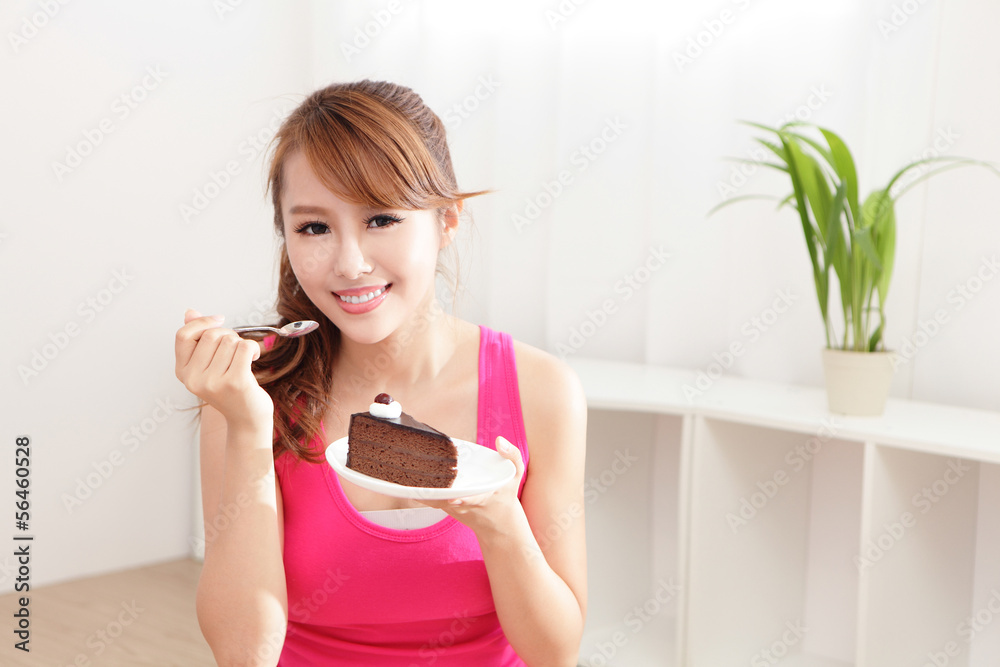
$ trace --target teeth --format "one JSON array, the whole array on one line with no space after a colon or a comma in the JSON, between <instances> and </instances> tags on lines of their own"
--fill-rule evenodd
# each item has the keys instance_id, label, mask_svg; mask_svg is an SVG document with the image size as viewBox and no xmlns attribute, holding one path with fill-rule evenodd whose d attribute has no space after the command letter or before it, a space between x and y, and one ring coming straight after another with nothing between
<instances>
[{"instance_id":1,"label":"teeth","mask_svg":"<svg viewBox=\"0 0 1000 667\"><path fill-rule=\"evenodd\" d=\"M384 287L362 296L344 296L338 295L341 300L347 303L357 304L364 303L381 295L385 291Z\"/></svg>"}]
</instances>

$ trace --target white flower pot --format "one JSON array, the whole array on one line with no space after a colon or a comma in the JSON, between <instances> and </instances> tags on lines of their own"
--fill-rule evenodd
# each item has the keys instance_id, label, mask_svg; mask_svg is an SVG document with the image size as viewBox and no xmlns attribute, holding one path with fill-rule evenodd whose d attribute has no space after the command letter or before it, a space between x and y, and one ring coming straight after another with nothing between
<instances>
[{"instance_id":1,"label":"white flower pot","mask_svg":"<svg viewBox=\"0 0 1000 667\"><path fill-rule=\"evenodd\" d=\"M890 351L869 353L829 349L823 349L823 362L829 410L833 413L856 416L878 416L883 413L894 371L892 360L894 353Z\"/></svg>"}]
</instances>

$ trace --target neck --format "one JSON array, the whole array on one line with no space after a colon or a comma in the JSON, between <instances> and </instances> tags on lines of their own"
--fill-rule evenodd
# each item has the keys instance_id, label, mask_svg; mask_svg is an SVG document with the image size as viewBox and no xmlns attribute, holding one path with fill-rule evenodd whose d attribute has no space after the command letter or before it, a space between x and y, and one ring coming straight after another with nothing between
<instances>
[{"instance_id":1,"label":"neck","mask_svg":"<svg viewBox=\"0 0 1000 667\"><path fill-rule=\"evenodd\" d=\"M411 319L383 340L373 344L364 344L342 337L336 363L337 385L355 389L385 388L379 391L399 390L433 381L453 355L457 344L457 331L454 318L443 311L436 299L432 297Z\"/></svg>"}]
</instances>

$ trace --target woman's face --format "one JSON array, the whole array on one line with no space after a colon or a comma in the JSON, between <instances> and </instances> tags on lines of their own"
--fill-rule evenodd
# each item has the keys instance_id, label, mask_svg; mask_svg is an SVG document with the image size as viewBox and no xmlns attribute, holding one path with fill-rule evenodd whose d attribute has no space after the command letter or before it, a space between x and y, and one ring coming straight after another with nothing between
<instances>
[{"instance_id":1,"label":"woman's face","mask_svg":"<svg viewBox=\"0 0 1000 667\"><path fill-rule=\"evenodd\" d=\"M286 158L281 202L286 246L291 265L301 287L312 302L351 340L368 344L383 340L428 306L434 295L435 272L439 250L450 242L454 228L445 225L437 212L371 208L341 199L321 182L302 153L296 150Z\"/></svg>"}]
</instances>

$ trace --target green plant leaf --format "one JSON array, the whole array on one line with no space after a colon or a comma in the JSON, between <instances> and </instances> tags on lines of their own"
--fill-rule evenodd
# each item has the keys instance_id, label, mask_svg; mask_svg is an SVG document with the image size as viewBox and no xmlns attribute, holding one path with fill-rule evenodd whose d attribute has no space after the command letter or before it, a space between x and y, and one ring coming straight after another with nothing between
<instances>
[{"instance_id":1,"label":"green plant leaf","mask_svg":"<svg viewBox=\"0 0 1000 667\"><path fill-rule=\"evenodd\" d=\"M793 208L795 207L792 203L795 198L794 192L788 195L779 202L777 209L781 210L780 209L785 206L791 204Z\"/></svg>"},{"instance_id":2,"label":"green plant leaf","mask_svg":"<svg viewBox=\"0 0 1000 667\"><path fill-rule=\"evenodd\" d=\"M871 300L875 291L874 285L880 278L882 267L874 246L873 227L860 227L852 235L852 276L853 280L851 293L852 339L852 349L865 352L867 349L870 320Z\"/></svg>"},{"instance_id":3,"label":"green plant leaf","mask_svg":"<svg viewBox=\"0 0 1000 667\"><path fill-rule=\"evenodd\" d=\"M782 130L778 128L775 128L752 121L741 120L740 123L753 127L764 130L768 132L779 136L782 132Z\"/></svg>"},{"instance_id":4,"label":"green plant leaf","mask_svg":"<svg viewBox=\"0 0 1000 667\"><path fill-rule=\"evenodd\" d=\"M835 133L824 128L819 128L830 147L831 163L842 182L846 183L846 196L853 220L857 221L860 215L859 206L859 196L857 174L855 165L852 155L843 140Z\"/></svg>"},{"instance_id":5,"label":"green plant leaf","mask_svg":"<svg viewBox=\"0 0 1000 667\"><path fill-rule=\"evenodd\" d=\"M881 263L873 242L871 228L857 229L852 236L852 245L856 248L860 249L863 257L867 260L869 264L878 270L881 270Z\"/></svg>"},{"instance_id":6,"label":"green plant leaf","mask_svg":"<svg viewBox=\"0 0 1000 667\"><path fill-rule=\"evenodd\" d=\"M742 195L730 198L721 202L712 208L706 215L707 218L719 210L735 202L753 199L778 200L778 197L771 195L767 195L751 194L749 195Z\"/></svg>"},{"instance_id":7,"label":"green plant leaf","mask_svg":"<svg viewBox=\"0 0 1000 667\"><path fill-rule=\"evenodd\" d=\"M792 185L792 193L781 199L758 195L743 195L720 203L711 212L736 201L763 198L778 200L778 209L789 206L796 210L809 254L828 347L838 344L840 348L872 352L883 346L886 327L885 304L894 267L897 228L894 203L913 187L939 173L962 166L981 166L1000 176L1000 168L992 163L958 157L930 157L909 163L893 174L885 188L872 192L862 203L859 198L857 170L854 160L844 141L833 131L805 122L786 123L777 128L749 121L740 121L766 134L753 139L778 159L765 156L758 160L736 159L742 163L753 163L787 174ZM828 303L832 287L830 267L836 272L845 327L842 339L838 339L828 316ZM904 183L899 183L905 176L926 165L936 165Z\"/></svg>"},{"instance_id":8,"label":"green plant leaf","mask_svg":"<svg viewBox=\"0 0 1000 667\"><path fill-rule=\"evenodd\" d=\"M744 158L731 157L725 159L728 161L746 164L757 165L774 169L783 172L787 172L787 166L780 164L755 160Z\"/></svg>"},{"instance_id":9,"label":"green plant leaf","mask_svg":"<svg viewBox=\"0 0 1000 667\"><path fill-rule=\"evenodd\" d=\"M832 264L838 274L838 280L847 266L845 253L846 249L841 218L844 212L844 194L847 184L840 182L833 196L825 225L825 264L827 271Z\"/></svg>"},{"instance_id":10,"label":"green plant leaf","mask_svg":"<svg viewBox=\"0 0 1000 667\"><path fill-rule=\"evenodd\" d=\"M1000 170L992 163L964 158L950 157L931 157L912 162L894 174L884 189L891 194L894 201L899 199L905 193L920 183L942 172L965 166L982 166L1000 176ZM937 162L944 162L949 163L938 169L932 169L907 184L897 193L893 194L892 189L898 180L911 170L923 165Z\"/></svg>"},{"instance_id":11,"label":"green plant leaf","mask_svg":"<svg viewBox=\"0 0 1000 667\"><path fill-rule=\"evenodd\" d=\"M893 271L896 241L896 221L893 201L886 190L876 190L867 197L862 208L862 216L865 226L872 229L875 250L881 265L876 287L879 296L880 308L886 303L887 294Z\"/></svg>"},{"instance_id":12,"label":"green plant leaf","mask_svg":"<svg viewBox=\"0 0 1000 667\"><path fill-rule=\"evenodd\" d=\"M821 155L826 163L833 168L833 160L830 149L813 138L806 135L792 132L789 132L790 135L809 145Z\"/></svg>"},{"instance_id":13,"label":"green plant leaf","mask_svg":"<svg viewBox=\"0 0 1000 667\"><path fill-rule=\"evenodd\" d=\"M799 170L798 174L801 182L805 199L811 208L818 231L818 238L825 248L826 235L825 231L832 197L826 176L816 160L793 143L791 144Z\"/></svg>"},{"instance_id":14,"label":"green plant leaf","mask_svg":"<svg viewBox=\"0 0 1000 667\"><path fill-rule=\"evenodd\" d=\"M879 326L875 330L869 340L867 346L867 352L875 352L881 339L882 332L884 324L884 321L880 321Z\"/></svg>"},{"instance_id":15,"label":"green plant leaf","mask_svg":"<svg viewBox=\"0 0 1000 667\"><path fill-rule=\"evenodd\" d=\"M813 270L814 282L818 298L824 317L824 326L828 325L825 311L822 306L826 301L825 297L828 274L821 269L818 258L816 232L809 218L800 171L800 167L797 158L801 154L793 140L791 142L783 133L779 133L779 138L788 157L789 175L793 185L793 192L796 202L796 208L798 212Z\"/></svg>"},{"instance_id":16,"label":"green plant leaf","mask_svg":"<svg viewBox=\"0 0 1000 667\"><path fill-rule=\"evenodd\" d=\"M761 138L755 138L756 141L768 149L782 161L782 163L787 164L787 157L783 149L780 144L776 144Z\"/></svg>"}]
</instances>

